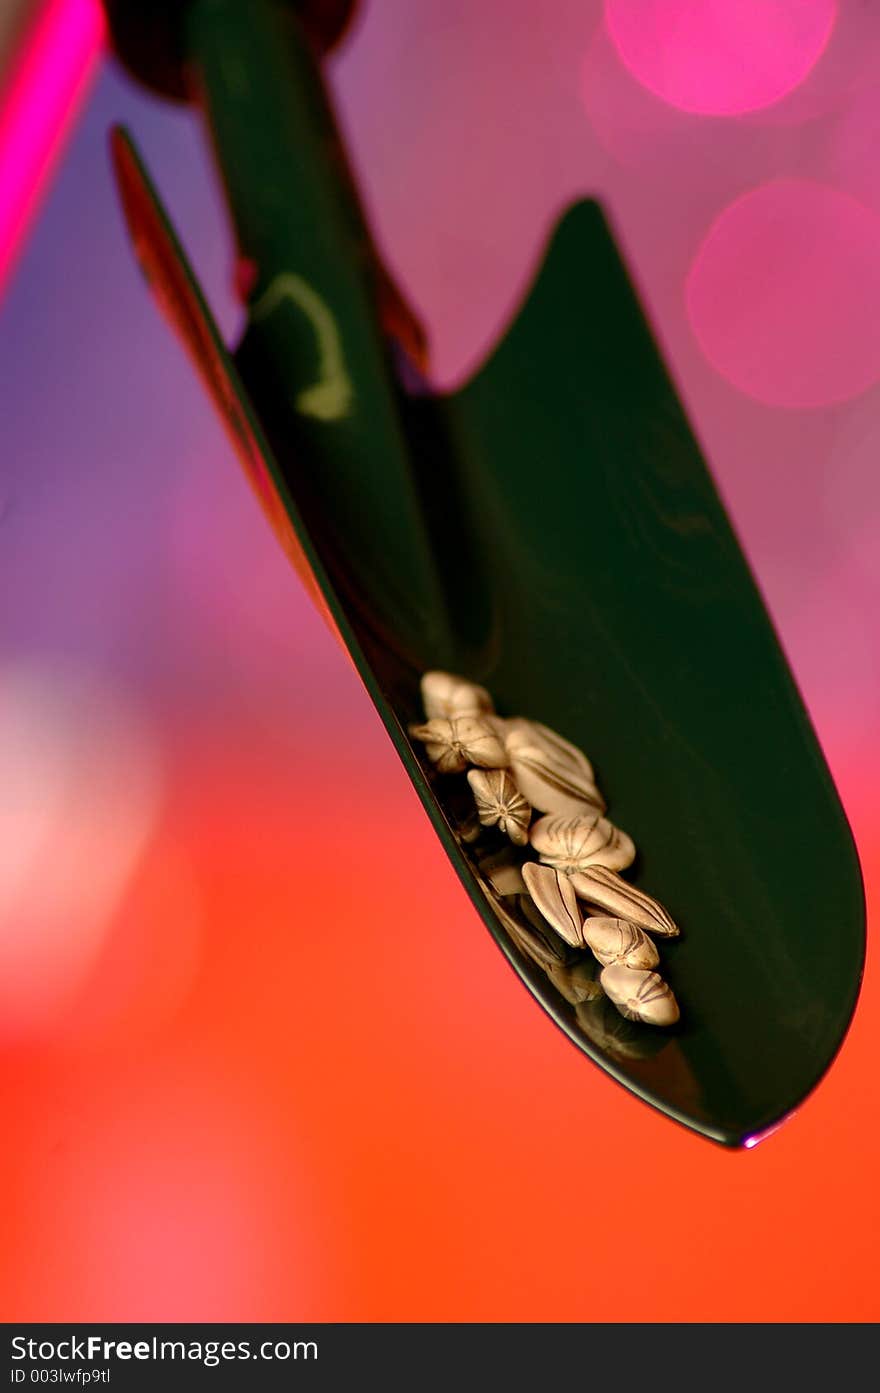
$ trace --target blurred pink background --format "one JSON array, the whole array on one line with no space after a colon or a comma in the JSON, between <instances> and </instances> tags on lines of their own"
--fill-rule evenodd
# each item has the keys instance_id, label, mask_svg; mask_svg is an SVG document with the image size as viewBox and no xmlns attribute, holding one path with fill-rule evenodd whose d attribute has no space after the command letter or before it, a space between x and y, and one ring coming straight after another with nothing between
<instances>
[{"instance_id":1,"label":"blurred pink background","mask_svg":"<svg viewBox=\"0 0 880 1393\"><path fill-rule=\"evenodd\" d=\"M92 0L71 0L85 20L83 59L64 90L81 115L11 273L0 311L2 612L0 616L0 1088L6 1136L2 1165L2 1314L10 1319L635 1320L877 1320L880 1012L873 956L853 1028L830 1074L797 1117L752 1154L730 1155L650 1112L586 1062L531 1002L468 905L359 683L279 553L183 356L154 311L127 247L109 176L105 131L122 119L141 143L226 333L240 325L224 211L195 116L142 94L106 59L80 91L99 32ZM831 0L737 4L671 0L368 1L330 76L382 247L430 329L438 384L465 378L510 318L558 212L573 198L598 193L607 208L794 668L857 836L873 914L880 878L878 601L880 597L880 192L880 15ZM622 1242L616 1194L641 1195L656 1236L641 1252Z\"/></svg>"}]
</instances>

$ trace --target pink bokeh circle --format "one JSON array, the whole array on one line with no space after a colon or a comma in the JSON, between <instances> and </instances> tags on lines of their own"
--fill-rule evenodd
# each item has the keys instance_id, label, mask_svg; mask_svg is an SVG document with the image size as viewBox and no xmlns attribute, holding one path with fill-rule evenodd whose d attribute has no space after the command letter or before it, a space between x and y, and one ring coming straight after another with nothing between
<instances>
[{"instance_id":1,"label":"pink bokeh circle","mask_svg":"<svg viewBox=\"0 0 880 1393\"><path fill-rule=\"evenodd\" d=\"M792 408L820 407L846 400L867 389L880 375L880 216L847 194L813 181L781 178L750 191L729 205L713 223L692 261L685 285L688 319L702 350L715 369L740 390L767 404Z\"/></svg>"},{"instance_id":2,"label":"pink bokeh circle","mask_svg":"<svg viewBox=\"0 0 880 1393\"><path fill-rule=\"evenodd\" d=\"M804 81L828 44L837 14L836 0L698 0L605 0L606 27L620 58L635 79L667 103L688 112L724 116L759 110L775 103Z\"/></svg>"}]
</instances>

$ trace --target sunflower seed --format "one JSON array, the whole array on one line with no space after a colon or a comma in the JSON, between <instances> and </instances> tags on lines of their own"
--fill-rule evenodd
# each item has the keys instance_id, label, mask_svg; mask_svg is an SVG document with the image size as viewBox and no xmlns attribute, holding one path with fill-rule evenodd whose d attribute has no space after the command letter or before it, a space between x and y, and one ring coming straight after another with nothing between
<instances>
[{"instance_id":1,"label":"sunflower seed","mask_svg":"<svg viewBox=\"0 0 880 1393\"><path fill-rule=\"evenodd\" d=\"M449 719L454 716L494 713L494 706L491 696L486 689L459 676L441 671L428 671L421 678L421 694L426 716L429 720L435 718Z\"/></svg>"},{"instance_id":2,"label":"sunflower seed","mask_svg":"<svg viewBox=\"0 0 880 1393\"><path fill-rule=\"evenodd\" d=\"M515 718L506 723L506 744L512 769L520 790L530 803L541 812L575 817L591 807L604 811L605 804L596 786L592 767L584 754L549 728L538 723Z\"/></svg>"},{"instance_id":3,"label":"sunflower seed","mask_svg":"<svg viewBox=\"0 0 880 1393\"><path fill-rule=\"evenodd\" d=\"M477 716L459 716L448 719L434 718L422 725L409 726L410 735L425 745L427 755L441 773L461 773L471 764L487 768L501 768L507 765L507 754L501 741L492 726Z\"/></svg>"},{"instance_id":4,"label":"sunflower seed","mask_svg":"<svg viewBox=\"0 0 880 1393\"><path fill-rule=\"evenodd\" d=\"M522 846L528 844L528 828L531 816L531 808L518 789L510 774L503 769L475 770L468 772L467 778L474 795L479 821L484 826L498 826L500 831L506 834L515 845Z\"/></svg>"},{"instance_id":5,"label":"sunflower seed","mask_svg":"<svg viewBox=\"0 0 880 1393\"><path fill-rule=\"evenodd\" d=\"M565 941L574 947L583 948L582 919L573 887L565 875L553 868L528 861L522 868L523 878L535 904L544 918Z\"/></svg>"},{"instance_id":6,"label":"sunflower seed","mask_svg":"<svg viewBox=\"0 0 880 1393\"><path fill-rule=\"evenodd\" d=\"M527 929L544 947L546 955L552 961L567 964L578 960L581 951L572 947L551 928L538 909L530 894L526 892L517 898L516 907Z\"/></svg>"},{"instance_id":7,"label":"sunflower seed","mask_svg":"<svg viewBox=\"0 0 880 1393\"><path fill-rule=\"evenodd\" d=\"M642 1058L645 1035L657 1041L656 1031L637 1031L630 1021L669 1026L680 1017L672 991L655 970L660 954L647 933L672 939L679 930L663 906L617 874L632 864L636 853L632 839L604 816L605 805L586 754L547 726L521 717L498 717L488 690L463 677L436 669L422 675L421 690L427 720L408 727L440 774L466 773L477 811L469 808L463 784L448 783L447 813L462 845L472 845L479 881L516 946L544 970L558 991L573 1005L585 1032L610 1052ZM505 852L485 852L480 828L497 826L514 844ZM530 844L539 859L523 863L517 850ZM600 976L583 951L588 946L602 967ZM532 824L533 809L542 815Z\"/></svg>"},{"instance_id":8,"label":"sunflower seed","mask_svg":"<svg viewBox=\"0 0 880 1393\"><path fill-rule=\"evenodd\" d=\"M671 989L657 973L630 968L619 963L604 968L600 975L601 987L625 1018L660 1026L673 1025L679 1018L679 1009Z\"/></svg>"},{"instance_id":9,"label":"sunflower seed","mask_svg":"<svg viewBox=\"0 0 880 1393\"><path fill-rule=\"evenodd\" d=\"M635 856L635 846L627 835L596 811L570 819L551 815L540 818L533 826L530 833L530 842L544 863L569 874L586 871L597 864L611 870L623 869L631 864Z\"/></svg>"},{"instance_id":10,"label":"sunflower seed","mask_svg":"<svg viewBox=\"0 0 880 1393\"><path fill-rule=\"evenodd\" d=\"M514 903L517 913L507 909L510 899L494 901L494 907L509 936L521 951L544 970L551 966L567 964L571 959L572 951L548 926L538 912L531 898L526 894L521 894Z\"/></svg>"},{"instance_id":11,"label":"sunflower seed","mask_svg":"<svg viewBox=\"0 0 880 1393\"><path fill-rule=\"evenodd\" d=\"M579 962L570 965L562 964L545 965L546 974L560 993L570 1004L575 1005L590 1001L604 998L602 988L593 975L593 966L588 962Z\"/></svg>"},{"instance_id":12,"label":"sunflower seed","mask_svg":"<svg viewBox=\"0 0 880 1393\"><path fill-rule=\"evenodd\" d=\"M662 905L650 896L628 883L613 871L599 865L594 865L585 870L571 874L571 883L578 897L604 910L610 915L624 919L657 936L670 938L679 936L679 929Z\"/></svg>"},{"instance_id":13,"label":"sunflower seed","mask_svg":"<svg viewBox=\"0 0 880 1393\"><path fill-rule=\"evenodd\" d=\"M500 849L478 856L477 865L479 872L488 882L495 894L502 897L514 895L523 895L527 893L521 870L520 859L511 846L505 844Z\"/></svg>"},{"instance_id":14,"label":"sunflower seed","mask_svg":"<svg viewBox=\"0 0 880 1393\"><path fill-rule=\"evenodd\" d=\"M619 963L629 968L642 969L652 969L659 964L659 954L654 944L643 930L634 924L623 919L607 917L588 917L583 924L583 937L598 961L605 966Z\"/></svg>"},{"instance_id":15,"label":"sunflower seed","mask_svg":"<svg viewBox=\"0 0 880 1393\"><path fill-rule=\"evenodd\" d=\"M595 1046L613 1057L625 1059L645 1059L662 1047L663 1037L645 1030L622 1016L603 992L602 997L576 1004L575 1015L579 1026Z\"/></svg>"}]
</instances>

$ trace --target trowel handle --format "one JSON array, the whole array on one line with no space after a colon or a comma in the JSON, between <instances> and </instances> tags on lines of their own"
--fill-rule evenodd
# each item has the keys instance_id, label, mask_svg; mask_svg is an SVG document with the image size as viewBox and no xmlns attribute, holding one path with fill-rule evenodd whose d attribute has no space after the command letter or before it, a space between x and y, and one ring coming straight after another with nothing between
<instances>
[{"instance_id":1,"label":"trowel handle","mask_svg":"<svg viewBox=\"0 0 880 1393\"><path fill-rule=\"evenodd\" d=\"M372 240L323 81L319 58L347 27L355 0L162 0L148 7L133 0L105 0L116 54L138 78L163 94L196 102L205 115L227 198L238 247L237 285L244 299L255 306L280 276L293 274L313 291L356 348L359 332L369 340L377 334L397 338L420 369L424 369L424 335L386 270ZM375 352L375 343L362 342L363 352Z\"/></svg>"}]
</instances>

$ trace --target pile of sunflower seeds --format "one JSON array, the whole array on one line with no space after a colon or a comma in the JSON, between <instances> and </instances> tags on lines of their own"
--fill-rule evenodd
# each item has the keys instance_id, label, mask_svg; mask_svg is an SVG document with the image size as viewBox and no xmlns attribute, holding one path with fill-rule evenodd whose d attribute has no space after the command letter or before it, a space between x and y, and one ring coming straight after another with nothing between
<instances>
[{"instance_id":1,"label":"pile of sunflower seeds","mask_svg":"<svg viewBox=\"0 0 880 1393\"><path fill-rule=\"evenodd\" d=\"M410 727L410 735L421 743L439 774L467 774L480 826L497 828L516 847L529 848L539 859L524 861L521 877L542 919L573 949L590 949L602 968L598 983L624 1018L667 1027L679 1020L679 1009L672 991L657 970L660 955L652 938L675 938L680 931L661 904L623 879L620 873L632 864L636 853L632 840L605 816L606 804L596 784L593 768L583 752L544 725L519 717L499 718L487 690L461 677L435 670L424 674L420 687L427 721Z\"/></svg>"}]
</instances>

